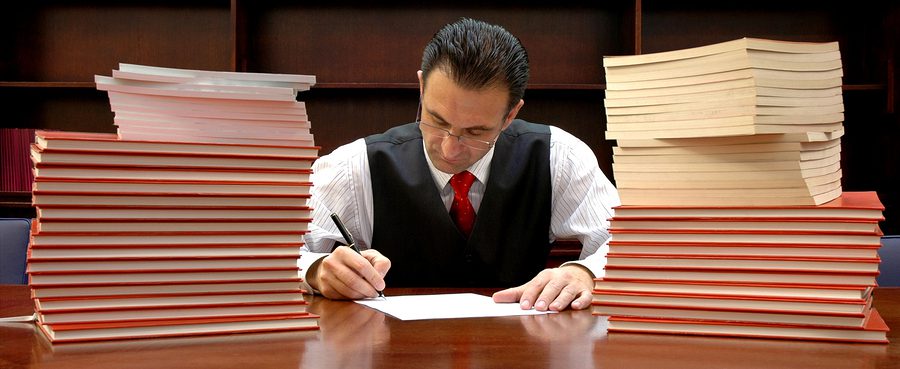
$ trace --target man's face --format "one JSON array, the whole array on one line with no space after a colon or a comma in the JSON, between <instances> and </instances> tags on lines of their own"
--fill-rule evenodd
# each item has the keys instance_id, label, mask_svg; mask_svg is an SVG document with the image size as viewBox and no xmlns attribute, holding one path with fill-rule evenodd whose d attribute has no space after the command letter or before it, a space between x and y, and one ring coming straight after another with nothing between
<instances>
[{"instance_id":1,"label":"man's face","mask_svg":"<svg viewBox=\"0 0 900 369\"><path fill-rule=\"evenodd\" d=\"M521 102L511 111L507 112L509 95L505 89L500 87L480 90L471 90L460 87L441 70L437 69L431 72L422 92L422 110L421 119L422 123L449 131L451 134L493 143L502 130L506 128L518 112ZM425 130L422 134L426 151L436 168L445 173L454 174L465 170L485 155L489 150L471 147L460 142L457 137L451 136L442 138Z\"/></svg>"}]
</instances>

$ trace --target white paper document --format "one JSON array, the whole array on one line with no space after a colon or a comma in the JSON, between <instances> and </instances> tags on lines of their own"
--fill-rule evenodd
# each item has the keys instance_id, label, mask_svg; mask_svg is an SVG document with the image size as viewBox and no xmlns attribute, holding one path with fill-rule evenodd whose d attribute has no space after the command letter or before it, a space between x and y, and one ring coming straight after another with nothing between
<instances>
[{"instance_id":1,"label":"white paper document","mask_svg":"<svg viewBox=\"0 0 900 369\"><path fill-rule=\"evenodd\" d=\"M494 303L491 297L470 293L453 294L421 295L391 296L383 298L375 298L355 301L358 303L380 311L401 320L416 320L507 316L534 315L552 313L551 311L521 310L519 303Z\"/></svg>"}]
</instances>

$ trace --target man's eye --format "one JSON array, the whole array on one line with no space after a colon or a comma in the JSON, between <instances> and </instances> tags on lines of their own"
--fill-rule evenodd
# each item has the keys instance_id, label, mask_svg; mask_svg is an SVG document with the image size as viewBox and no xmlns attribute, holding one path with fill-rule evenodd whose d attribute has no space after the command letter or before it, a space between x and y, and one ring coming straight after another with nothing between
<instances>
[{"instance_id":1,"label":"man's eye","mask_svg":"<svg viewBox=\"0 0 900 369\"><path fill-rule=\"evenodd\" d=\"M479 136L483 134L484 134L484 130L477 129L479 130L467 130L467 134L471 136Z\"/></svg>"}]
</instances>

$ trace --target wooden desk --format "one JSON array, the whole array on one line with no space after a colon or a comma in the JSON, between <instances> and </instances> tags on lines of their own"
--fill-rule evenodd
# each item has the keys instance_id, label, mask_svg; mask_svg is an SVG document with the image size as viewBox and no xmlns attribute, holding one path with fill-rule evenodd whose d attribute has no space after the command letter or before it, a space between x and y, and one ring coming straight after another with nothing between
<instances>
[{"instance_id":1,"label":"wooden desk","mask_svg":"<svg viewBox=\"0 0 900 369\"><path fill-rule=\"evenodd\" d=\"M539 316L416 321L399 321L355 303L314 298L309 310L321 315L319 331L241 335L50 345L28 324L0 324L0 368L238 368L242 369L295 368L599 368L661 369L666 368L818 368L900 368L900 288L881 288L876 293L875 304L893 331L889 335L892 343L887 345L821 343L817 342L627 334L606 334L606 319L581 311ZM28 315L32 312L26 286L0 286L0 316ZM388 295L454 292L459 290L428 290L388 289ZM489 289L471 292L489 294Z\"/></svg>"}]
</instances>

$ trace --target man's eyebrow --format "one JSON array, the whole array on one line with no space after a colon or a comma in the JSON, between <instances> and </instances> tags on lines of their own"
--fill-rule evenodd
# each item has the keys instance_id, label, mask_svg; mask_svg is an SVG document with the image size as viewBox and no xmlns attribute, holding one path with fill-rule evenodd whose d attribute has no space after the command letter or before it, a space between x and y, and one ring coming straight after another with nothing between
<instances>
[{"instance_id":1,"label":"man's eyebrow","mask_svg":"<svg viewBox=\"0 0 900 369\"><path fill-rule=\"evenodd\" d=\"M431 110L426 108L425 110L428 114L432 116L440 123L447 124L451 124L439 114ZM491 127L483 126L485 125L481 125L479 126L467 127L463 129L470 130L484 130L486 131L491 130Z\"/></svg>"}]
</instances>

